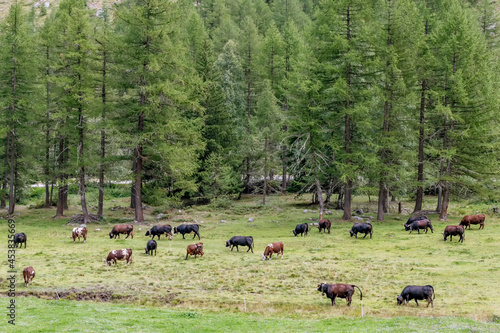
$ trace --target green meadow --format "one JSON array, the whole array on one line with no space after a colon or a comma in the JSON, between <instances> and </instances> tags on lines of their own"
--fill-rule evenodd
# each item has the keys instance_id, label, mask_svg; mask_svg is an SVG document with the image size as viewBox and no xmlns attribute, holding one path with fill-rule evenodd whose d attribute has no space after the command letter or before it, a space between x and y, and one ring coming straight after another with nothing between
<instances>
[{"instance_id":1,"label":"green meadow","mask_svg":"<svg viewBox=\"0 0 500 333\"><path fill-rule=\"evenodd\" d=\"M261 197L249 196L222 206L201 206L165 211L164 219L156 220L159 209L148 208L147 224L134 224L134 239L110 239L108 234L114 224L133 223L133 211L126 208L129 198L114 198L106 203L106 220L88 224L88 241L72 243L71 230L78 224L68 223L68 218L79 212L75 198L66 218L53 219L54 210L21 208L15 217L16 231L27 233L27 248L18 249L16 255L17 281L16 285L17 305L16 330L21 331L27 328L43 331L159 331L165 329L180 331L303 331L472 331L476 332L500 330L500 293L499 282L500 228L499 219L487 210L487 206L462 202L451 206L449 221L439 221L436 215L429 215L435 232L409 234L402 227L409 215L388 214L385 222L372 222L374 230L373 239L350 237L348 230L355 221L340 222L341 212L333 210L326 217L332 221L331 234L319 233L316 227L305 237L294 237L292 231L297 223L313 223L318 216L317 207L308 205L308 197L272 196L265 207L260 204ZM205 253L203 257L185 259L187 245L195 242L190 234L184 239L178 234L171 240L163 238L158 242L158 256L145 255L144 248L149 238L143 234L154 225L165 224L175 225L198 222ZM458 242L458 237L444 243L442 233L447 224L457 224L464 213L476 213L476 209L486 212L485 230L479 230L477 225L466 231L464 244ZM406 285L433 285L436 295L433 308L428 308L423 300L418 308L413 300L408 306L396 306L396 297ZM345 299L337 299L337 305L332 308L330 300L317 291L317 283L355 283L363 292L363 300L356 289L351 307L347 307ZM130 247L133 251L133 263L127 267L122 261L115 267L104 266L104 261L109 251ZM254 254L241 247L239 252L225 247L226 240L235 235L253 236L255 244ZM284 257L263 262L261 255L266 245L276 241L284 242ZM2 309L8 303L7 259L5 254L0 259L4 268L0 280ZM36 275L31 287L26 288L22 279L22 268L33 265ZM366 197L356 197L355 206L364 210L366 216L377 216ZM7 223L5 219L0 225L0 239L7 239ZM435 200L427 197L429 206Z\"/></svg>"}]
</instances>

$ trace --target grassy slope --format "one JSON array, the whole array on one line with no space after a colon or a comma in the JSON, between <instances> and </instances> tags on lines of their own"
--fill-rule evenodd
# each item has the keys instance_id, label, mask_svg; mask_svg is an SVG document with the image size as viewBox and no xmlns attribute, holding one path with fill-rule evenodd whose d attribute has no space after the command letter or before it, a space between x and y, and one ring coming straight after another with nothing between
<instances>
[{"instance_id":1,"label":"grassy slope","mask_svg":"<svg viewBox=\"0 0 500 333\"><path fill-rule=\"evenodd\" d=\"M449 222L438 222L435 216L431 216L435 229L433 234L409 234L402 229L403 221L393 214L383 223L375 223L373 240L349 238L347 230L352 223L340 222L340 211L330 215L333 224L332 235L319 234L315 228L306 238L293 237L291 231L297 223L302 223L310 217L317 217L317 212L304 213L305 204L290 197L272 197L268 207L260 207L258 198L250 197L235 204L232 210L208 212L205 207L170 214L172 219L163 222L178 226L179 221L196 219L202 226L200 230L205 252L204 258L184 260L186 246L194 242L189 235L184 241L178 234L173 241L161 239L157 257L145 256L143 249L148 239L144 234L150 225L135 225L135 239L110 240L107 235L113 224L125 222L131 216L122 210L109 213L107 222L89 225L88 244L73 244L69 237L74 226L66 224L66 220L52 220L54 210L24 210L17 219L17 231L28 234L28 247L18 251L17 268L33 265L37 274L32 287L28 289L18 280L17 293L30 293L43 298L93 299L110 301L114 304L68 302L65 307L81 307L89 314L122 309L114 303L127 303L123 311L130 313L130 325L137 321L148 327L159 327L161 319L146 319L133 311L140 309L160 314L179 317L181 323L187 311L196 310L195 315L207 321L225 322L229 325L242 325L250 330L265 330L290 318L314 330L328 330L331 324L340 330L350 322L341 318L359 318L361 314L360 300L357 291L350 309L341 298L335 307L315 289L318 282L341 282L357 284L363 291L363 311L372 319L356 319L361 328L366 320L375 328L415 326L419 328L423 319L405 317L428 317L422 323L443 324L443 330L450 329L455 319L428 319L436 317L463 317L484 322L500 314L498 279L500 244L500 230L498 219L487 216L485 230L467 230L465 243L443 242L441 233L446 224L457 223L458 217L451 217ZM396 307L395 298L407 284L433 284L437 295L434 308L416 307L414 303L407 307ZM57 313L55 320L64 325L65 312L52 302L20 297L19 301L37 309L29 314L45 322L42 317ZM122 261L117 267L105 267L103 261L109 250L131 247L134 251L134 263L127 268ZM254 254L225 248L225 240L234 235L253 235L256 247ZM270 241L282 241L285 245L285 258L263 263L259 256ZM4 222L0 224L0 239L6 239L6 226ZM127 198L106 204L126 206ZM96 322L104 331L109 323L103 319ZM0 288L5 291L7 284L1 275ZM482 325L459 320L464 325ZM4 256L0 261L5 268L7 263ZM242 316L245 305L249 314ZM249 217L255 217L255 222L247 222ZM488 328L499 328L494 324L489 324ZM129 304L147 306L137 308ZM332 324L331 318L339 319ZM46 310L38 312L40 306Z\"/></svg>"}]
</instances>

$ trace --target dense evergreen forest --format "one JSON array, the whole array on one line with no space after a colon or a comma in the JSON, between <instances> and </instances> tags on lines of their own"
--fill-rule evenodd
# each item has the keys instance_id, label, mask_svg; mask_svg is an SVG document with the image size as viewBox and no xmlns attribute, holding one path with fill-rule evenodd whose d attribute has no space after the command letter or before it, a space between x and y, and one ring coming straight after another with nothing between
<instances>
[{"instance_id":1,"label":"dense evergreen forest","mask_svg":"<svg viewBox=\"0 0 500 333\"><path fill-rule=\"evenodd\" d=\"M45 184L45 207L57 206L56 216L63 216L67 205L68 186L78 184L84 223L103 214L103 199L111 182L130 181L130 206L135 208L135 221L143 221L143 205L178 205L182 202L202 203L238 197L243 193L259 193L265 206L267 194L284 192L311 193L322 209L327 206L344 210L343 219L351 219L351 197L360 194L378 197L378 220L383 220L390 200L409 198L415 202L414 211L420 211L425 193L437 195L436 209L445 220L450 198L472 196L486 200L496 199L495 179L499 170L499 80L497 4L494 0L177 0L124 0L95 7L90 0L62 0L50 7L36 6L30 1L14 0L0 27L0 111L1 205L11 216L29 184ZM90 185L99 189L98 202L88 202L85 192Z\"/></svg>"}]
</instances>

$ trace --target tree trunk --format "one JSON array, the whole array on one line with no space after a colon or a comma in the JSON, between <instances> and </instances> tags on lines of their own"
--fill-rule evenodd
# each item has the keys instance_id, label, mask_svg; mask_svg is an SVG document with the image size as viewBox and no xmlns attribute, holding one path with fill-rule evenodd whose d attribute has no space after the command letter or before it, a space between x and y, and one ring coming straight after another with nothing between
<instances>
[{"instance_id":1,"label":"tree trunk","mask_svg":"<svg viewBox=\"0 0 500 333\"><path fill-rule=\"evenodd\" d=\"M9 202L8 215L12 215L14 214L16 199L15 193L16 193L15 185L17 184L16 173L17 164L16 161L15 136L15 133L11 133L11 137L10 160L10 172L9 195Z\"/></svg>"},{"instance_id":2,"label":"tree trunk","mask_svg":"<svg viewBox=\"0 0 500 333\"><path fill-rule=\"evenodd\" d=\"M321 185L317 176L315 178L316 188L316 192L318 201L320 206L320 210L319 219L320 221L323 220L324 208L324 202L322 196L322 190Z\"/></svg>"},{"instance_id":3,"label":"tree trunk","mask_svg":"<svg viewBox=\"0 0 500 333\"><path fill-rule=\"evenodd\" d=\"M50 187L50 205L52 208L53 202L53 192L54 184L52 183Z\"/></svg>"},{"instance_id":4,"label":"tree trunk","mask_svg":"<svg viewBox=\"0 0 500 333\"><path fill-rule=\"evenodd\" d=\"M135 222L144 222L144 219L142 205L142 191L141 193L142 185L142 180L143 158L143 148L142 144L139 144L136 149L137 157L137 163L135 185ZM142 112L139 117L138 129L141 133L144 128L144 115ZM146 100L144 95L140 98Z\"/></svg>"},{"instance_id":5,"label":"tree trunk","mask_svg":"<svg viewBox=\"0 0 500 333\"><path fill-rule=\"evenodd\" d=\"M381 181L380 180L379 187L378 204L377 217L377 221L384 221L384 202L385 190L385 186L383 182Z\"/></svg>"},{"instance_id":6,"label":"tree trunk","mask_svg":"<svg viewBox=\"0 0 500 333\"><path fill-rule=\"evenodd\" d=\"M45 143L46 148L45 155L45 162L44 171L46 179L45 186L46 191L45 192L45 208L50 208L52 205L52 201L50 197L49 189L50 169L49 164L50 166L50 126L49 128L50 120L50 87L48 81L46 83L46 120ZM48 79L50 72L48 64L49 58L49 47L46 47L46 58L47 62L46 71L45 75L47 80Z\"/></svg>"},{"instance_id":7,"label":"tree trunk","mask_svg":"<svg viewBox=\"0 0 500 333\"><path fill-rule=\"evenodd\" d=\"M5 160L4 158L5 168L6 168L3 177L3 181L2 188L3 192L0 201L0 208L3 208L2 209L6 207L6 194L5 192L7 188L8 182L8 169L10 152L10 132L7 132L7 137L5 149Z\"/></svg>"},{"instance_id":8,"label":"tree trunk","mask_svg":"<svg viewBox=\"0 0 500 333\"><path fill-rule=\"evenodd\" d=\"M348 175L346 177L345 188L344 211L342 219L345 220L350 220L352 216L351 213L351 192L352 182ZM346 112L344 121L345 121L345 143L344 141L346 158L345 162L348 166L351 162L349 156L351 152L350 150L351 136L351 121L350 114ZM346 22L346 30L347 28L346 37L349 44L351 39L350 12L350 8L348 5L347 9ZM352 65L348 64L346 70L346 83L349 90L351 89L351 66ZM346 111L350 109L350 101L348 98L345 102Z\"/></svg>"},{"instance_id":9,"label":"tree trunk","mask_svg":"<svg viewBox=\"0 0 500 333\"><path fill-rule=\"evenodd\" d=\"M133 181L131 187L131 193L130 208L136 209L135 208L136 192L135 181ZM137 154L135 148L134 151L134 157L132 167L132 172L135 176L137 172Z\"/></svg>"},{"instance_id":10,"label":"tree trunk","mask_svg":"<svg viewBox=\"0 0 500 333\"><path fill-rule=\"evenodd\" d=\"M414 212L422 210L423 198L423 184L424 176L423 178L424 158L424 147L425 133L424 128L425 116L426 94L427 89L426 80L422 80L421 85L421 92L420 115L419 137L418 158L418 173L417 180L419 185L417 189L415 205Z\"/></svg>"},{"instance_id":11,"label":"tree trunk","mask_svg":"<svg viewBox=\"0 0 500 333\"><path fill-rule=\"evenodd\" d=\"M442 209L440 212L440 219L443 220L447 220L447 213L449 202L450 188L450 184L446 180L445 185L443 192L443 198Z\"/></svg>"},{"instance_id":12,"label":"tree trunk","mask_svg":"<svg viewBox=\"0 0 500 333\"><path fill-rule=\"evenodd\" d=\"M58 158L59 170L60 174L59 176L58 195L58 199L56 213L55 217L64 216L64 177L62 169L64 160L64 138L60 136L59 141L59 153Z\"/></svg>"},{"instance_id":13,"label":"tree trunk","mask_svg":"<svg viewBox=\"0 0 500 333\"><path fill-rule=\"evenodd\" d=\"M268 158L267 154L268 146L268 138L266 134L265 139L265 152L264 171L264 179L263 198L263 205L267 204L266 203L267 185L267 180Z\"/></svg>"},{"instance_id":14,"label":"tree trunk","mask_svg":"<svg viewBox=\"0 0 500 333\"><path fill-rule=\"evenodd\" d=\"M102 126L101 133L101 158L99 170L99 187L98 208L97 215L101 217L103 216L103 209L104 187L105 159L106 137L106 132L104 126ZM101 120L104 125L106 114L106 90L107 58L107 54L105 50L103 53L103 67L102 71L103 77L101 93L102 101L102 118Z\"/></svg>"}]
</instances>

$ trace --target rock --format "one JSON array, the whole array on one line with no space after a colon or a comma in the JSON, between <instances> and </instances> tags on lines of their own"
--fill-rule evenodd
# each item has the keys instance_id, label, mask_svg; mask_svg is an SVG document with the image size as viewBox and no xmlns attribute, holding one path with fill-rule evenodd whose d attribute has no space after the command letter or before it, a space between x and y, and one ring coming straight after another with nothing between
<instances>
[{"instance_id":1,"label":"rock","mask_svg":"<svg viewBox=\"0 0 500 333\"><path fill-rule=\"evenodd\" d=\"M224 220L221 220L221 223L226 223L228 221Z\"/></svg>"},{"instance_id":2,"label":"rock","mask_svg":"<svg viewBox=\"0 0 500 333\"><path fill-rule=\"evenodd\" d=\"M112 200L112 202L116 202L116 200Z\"/></svg>"},{"instance_id":3,"label":"rock","mask_svg":"<svg viewBox=\"0 0 500 333\"><path fill-rule=\"evenodd\" d=\"M199 222L195 219L194 218L193 223L197 223Z\"/></svg>"},{"instance_id":4,"label":"rock","mask_svg":"<svg viewBox=\"0 0 500 333\"><path fill-rule=\"evenodd\" d=\"M254 218L252 218L254 217L250 218L249 217L248 222L254 222Z\"/></svg>"},{"instance_id":5,"label":"rock","mask_svg":"<svg viewBox=\"0 0 500 333\"><path fill-rule=\"evenodd\" d=\"M357 215L363 215L363 210L361 209L357 209L356 212Z\"/></svg>"},{"instance_id":6,"label":"rock","mask_svg":"<svg viewBox=\"0 0 500 333\"><path fill-rule=\"evenodd\" d=\"M94 230L99 231L102 230L98 228Z\"/></svg>"},{"instance_id":7,"label":"rock","mask_svg":"<svg viewBox=\"0 0 500 333\"><path fill-rule=\"evenodd\" d=\"M358 216L354 216L351 218L359 220L363 221L362 220L364 219Z\"/></svg>"},{"instance_id":8,"label":"rock","mask_svg":"<svg viewBox=\"0 0 500 333\"><path fill-rule=\"evenodd\" d=\"M395 217L396 220L401 220L401 218L399 217Z\"/></svg>"},{"instance_id":9,"label":"rock","mask_svg":"<svg viewBox=\"0 0 500 333\"><path fill-rule=\"evenodd\" d=\"M159 213L156 217L157 221L158 220L162 219L165 214L161 213Z\"/></svg>"},{"instance_id":10,"label":"rock","mask_svg":"<svg viewBox=\"0 0 500 333\"><path fill-rule=\"evenodd\" d=\"M308 218L308 220L312 221L314 219L312 218Z\"/></svg>"},{"instance_id":11,"label":"rock","mask_svg":"<svg viewBox=\"0 0 500 333\"><path fill-rule=\"evenodd\" d=\"M308 211L306 208L303 212L303 213L307 213Z\"/></svg>"},{"instance_id":12,"label":"rock","mask_svg":"<svg viewBox=\"0 0 500 333\"><path fill-rule=\"evenodd\" d=\"M332 215L332 212L331 211L327 211L323 213L326 215Z\"/></svg>"}]
</instances>

